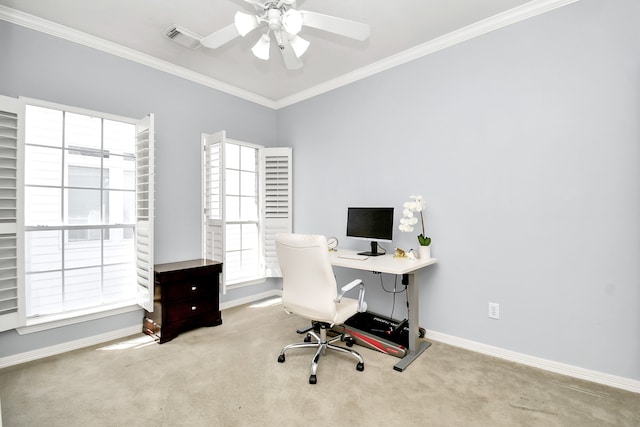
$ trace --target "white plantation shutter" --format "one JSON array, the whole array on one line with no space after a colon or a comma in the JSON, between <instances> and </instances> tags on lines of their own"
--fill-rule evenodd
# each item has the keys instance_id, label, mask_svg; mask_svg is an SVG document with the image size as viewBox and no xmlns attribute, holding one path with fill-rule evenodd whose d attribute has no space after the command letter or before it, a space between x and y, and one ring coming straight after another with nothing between
<instances>
[{"instance_id":1,"label":"white plantation shutter","mask_svg":"<svg viewBox=\"0 0 640 427\"><path fill-rule=\"evenodd\" d=\"M260 266L265 277L281 277L279 266L275 250L275 234L282 232L292 232L292 218L291 214L292 204L292 163L291 148L269 148L259 147L259 153L260 206L261 253L263 261ZM222 292L226 294L227 286L225 278L226 264L226 254L225 231L226 227L225 208L226 193L225 186L225 147L227 143L226 132L221 131L214 134L202 134L202 178L203 230L202 253L204 258L223 262Z\"/></svg>"},{"instance_id":2,"label":"white plantation shutter","mask_svg":"<svg viewBox=\"0 0 640 427\"><path fill-rule=\"evenodd\" d=\"M201 138L203 147L202 158L202 167L203 221L204 233L202 253L204 258L223 262L222 292L226 294L225 266L225 246L224 231L225 217L224 200L225 196L224 175L225 166L224 157L226 138L226 131L221 131L214 134L202 134Z\"/></svg>"},{"instance_id":3,"label":"white plantation shutter","mask_svg":"<svg viewBox=\"0 0 640 427\"><path fill-rule=\"evenodd\" d=\"M264 209L263 218L263 230L265 273L266 277L282 277L275 249L275 236L279 233L292 232L292 149L288 147L271 147L262 149Z\"/></svg>"},{"instance_id":4,"label":"white plantation shutter","mask_svg":"<svg viewBox=\"0 0 640 427\"><path fill-rule=\"evenodd\" d=\"M136 230L135 236L136 240L137 299L138 304L149 312L153 312L154 294L153 259L154 188L154 118L152 114L139 121L136 127Z\"/></svg>"},{"instance_id":5,"label":"white plantation shutter","mask_svg":"<svg viewBox=\"0 0 640 427\"><path fill-rule=\"evenodd\" d=\"M21 254L19 247L19 232L18 228L21 223L18 218L18 114L20 110L19 103L17 99L0 96L0 332L20 326L19 315L19 298L18 273L19 263L18 254Z\"/></svg>"}]
</instances>

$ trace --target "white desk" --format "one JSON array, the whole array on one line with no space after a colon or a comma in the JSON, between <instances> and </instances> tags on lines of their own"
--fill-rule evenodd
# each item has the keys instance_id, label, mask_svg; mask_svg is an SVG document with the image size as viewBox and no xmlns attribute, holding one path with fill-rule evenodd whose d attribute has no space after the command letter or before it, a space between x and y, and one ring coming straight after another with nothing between
<instances>
[{"instance_id":1,"label":"white desk","mask_svg":"<svg viewBox=\"0 0 640 427\"><path fill-rule=\"evenodd\" d=\"M330 253L331 264L334 266L376 272L404 275L408 275L407 296L408 305L409 349L406 355L393 368L401 372L432 344L421 340L418 335L419 325L419 288L415 282L415 275L418 270L436 263L438 258L411 260L407 258L395 258L390 254L374 257L369 257L365 260L344 258L339 256L356 256L356 251L342 249Z\"/></svg>"}]
</instances>

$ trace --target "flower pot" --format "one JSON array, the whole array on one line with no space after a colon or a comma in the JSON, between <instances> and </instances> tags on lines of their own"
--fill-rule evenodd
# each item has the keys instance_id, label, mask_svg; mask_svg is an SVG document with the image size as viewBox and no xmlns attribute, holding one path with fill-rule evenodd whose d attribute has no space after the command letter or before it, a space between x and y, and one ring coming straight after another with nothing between
<instances>
[{"instance_id":1,"label":"flower pot","mask_svg":"<svg viewBox=\"0 0 640 427\"><path fill-rule=\"evenodd\" d=\"M430 246L420 246L419 249L419 258L422 259L431 259Z\"/></svg>"}]
</instances>

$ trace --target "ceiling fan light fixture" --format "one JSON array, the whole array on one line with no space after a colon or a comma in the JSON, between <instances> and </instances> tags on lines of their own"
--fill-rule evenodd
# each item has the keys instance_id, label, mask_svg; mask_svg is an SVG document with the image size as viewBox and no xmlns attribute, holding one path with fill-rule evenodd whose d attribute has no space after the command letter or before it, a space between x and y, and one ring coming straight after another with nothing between
<instances>
[{"instance_id":1,"label":"ceiling fan light fixture","mask_svg":"<svg viewBox=\"0 0 640 427\"><path fill-rule=\"evenodd\" d=\"M259 20L257 16L244 13L239 11L235 14L234 19L235 25L238 32L243 37L254 29L258 27L259 23Z\"/></svg>"},{"instance_id":2,"label":"ceiling fan light fixture","mask_svg":"<svg viewBox=\"0 0 640 427\"><path fill-rule=\"evenodd\" d=\"M202 38L194 37L204 47L215 49L235 39L240 36L244 37L258 27L262 27L261 34L251 50L256 57L262 60L269 60L272 38L279 49L288 70L295 70L301 68L303 63L301 58L309 48L310 42L298 36L304 26L360 41L366 40L370 34L370 26L366 24L342 18L304 10L297 10L295 6L296 0L243 0L255 7L257 14L250 14L238 11L234 16L234 22ZM180 36L175 28L169 37L174 38Z\"/></svg>"},{"instance_id":3,"label":"ceiling fan light fixture","mask_svg":"<svg viewBox=\"0 0 640 427\"><path fill-rule=\"evenodd\" d=\"M303 19L302 14L298 11L293 9L289 9L283 14L282 19L282 25L285 31L291 34L297 34L301 31L303 23Z\"/></svg>"},{"instance_id":4,"label":"ceiling fan light fixture","mask_svg":"<svg viewBox=\"0 0 640 427\"><path fill-rule=\"evenodd\" d=\"M263 34L255 45L251 49L254 55L258 58L264 60L268 60L269 58L270 38L267 34Z\"/></svg>"},{"instance_id":5,"label":"ceiling fan light fixture","mask_svg":"<svg viewBox=\"0 0 640 427\"><path fill-rule=\"evenodd\" d=\"M299 58L305 53L309 46L310 42L302 38L297 35L293 35L290 39L290 44L294 51L297 57Z\"/></svg>"}]
</instances>

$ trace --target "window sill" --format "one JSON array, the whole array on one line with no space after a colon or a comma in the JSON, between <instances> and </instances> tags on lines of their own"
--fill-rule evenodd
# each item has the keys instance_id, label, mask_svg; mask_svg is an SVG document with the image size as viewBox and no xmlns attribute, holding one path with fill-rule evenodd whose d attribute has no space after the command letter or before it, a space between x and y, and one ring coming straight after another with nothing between
<instances>
[{"instance_id":1,"label":"window sill","mask_svg":"<svg viewBox=\"0 0 640 427\"><path fill-rule=\"evenodd\" d=\"M22 327L16 329L19 335L23 335L57 328L103 318L126 313L142 309L136 303L124 303L126 304L115 305L104 307L97 311L96 309L75 311L71 313L38 317L27 319L26 326Z\"/></svg>"},{"instance_id":2,"label":"window sill","mask_svg":"<svg viewBox=\"0 0 640 427\"><path fill-rule=\"evenodd\" d=\"M265 277L257 277L259 278L249 279L244 279L241 281L239 281L228 283L226 285L227 290L240 288L253 285L265 283L266 279Z\"/></svg>"}]
</instances>

